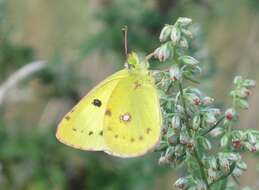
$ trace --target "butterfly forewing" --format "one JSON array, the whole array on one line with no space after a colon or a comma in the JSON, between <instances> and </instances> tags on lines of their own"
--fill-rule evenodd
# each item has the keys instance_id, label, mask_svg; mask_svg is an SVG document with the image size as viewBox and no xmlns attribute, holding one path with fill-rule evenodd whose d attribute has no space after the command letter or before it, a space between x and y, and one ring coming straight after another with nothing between
<instances>
[{"instance_id":1,"label":"butterfly forewing","mask_svg":"<svg viewBox=\"0 0 259 190\"><path fill-rule=\"evenodd\" d=\"M103 137L104 134L103 125L104 116L105 114L108 101L114 89L123 78L127 77L129 71L125 70L121 70L108 78L102 82L81 100L63 119L59 125L56 135L59 140L65 144L73 147L85 150L107 150L107 147Z\"/></svg>"}]
</instances>

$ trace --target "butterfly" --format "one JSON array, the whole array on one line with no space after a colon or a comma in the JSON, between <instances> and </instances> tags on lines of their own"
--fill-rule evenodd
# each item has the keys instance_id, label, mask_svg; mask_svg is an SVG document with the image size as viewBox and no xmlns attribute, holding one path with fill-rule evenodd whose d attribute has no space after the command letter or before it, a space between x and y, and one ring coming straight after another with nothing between
<instances>
[{"instance_id":1,"label":"butterfly","mask_svg":"<svg viewBox=\"0 0 259 190\"><path fill-rule=\"evenodd\" d=\"M155 145L159 142L160 138L162 121L158 94L153 77L148 70L147 62L140 62L137 54L131 53L128 57L127 63L128 67L117 72L103 81L87 94L71 111L67 113L58 126L56 136L59 141L69 146L79 149L90 151L103 151L111 155L121 157L134 157L141 156L154 149Z\"/></svg>"}]
</instances>

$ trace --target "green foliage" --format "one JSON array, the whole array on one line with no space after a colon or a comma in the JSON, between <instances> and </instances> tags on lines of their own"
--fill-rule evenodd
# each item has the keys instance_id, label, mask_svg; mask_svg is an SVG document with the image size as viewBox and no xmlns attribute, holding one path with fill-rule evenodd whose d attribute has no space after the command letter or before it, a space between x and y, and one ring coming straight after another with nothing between
<instances>
[{"instance_id":1,"label":"green foliage","mask_svg":"<svg viewBox=\"0 0 259 190\"><path fill-rule=\"evenodd\" d=\"M10 72L18 68L24 64L27 63L32 60L33 56L33 52L32 48L22 45L13 43L10 36L11 28L7 20L7 12L6 14L7 8L7 1L5 0L1 0L3 1L0 1L0 49L0 80L2 80L7 77Z\"/></svg>"}]
</instances>

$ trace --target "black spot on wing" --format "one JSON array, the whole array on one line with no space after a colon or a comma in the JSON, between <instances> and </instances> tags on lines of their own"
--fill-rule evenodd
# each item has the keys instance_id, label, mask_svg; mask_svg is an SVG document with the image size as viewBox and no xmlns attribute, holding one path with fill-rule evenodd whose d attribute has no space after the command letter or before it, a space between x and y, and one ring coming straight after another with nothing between
<instances>
[{"instance_id":1,"label":"black spot on wing","mask_svg":"<svg viewBox=\"0 0 259 190\"><path fill-rule=\"evenodd\" d=\"M94 99L92 102L93 105L97 107L101 107L102 103L99 99Z\"/></svg>"}]
</instances>

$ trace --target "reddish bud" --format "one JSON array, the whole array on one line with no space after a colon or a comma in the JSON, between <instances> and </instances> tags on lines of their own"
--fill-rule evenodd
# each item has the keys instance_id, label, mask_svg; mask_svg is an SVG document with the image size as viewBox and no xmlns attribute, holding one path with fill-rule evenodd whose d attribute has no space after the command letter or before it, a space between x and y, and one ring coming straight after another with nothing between
<instances>
[{"instance_id":1,"label":"reddish bud","mask_svg":"<svg viewBox=\"0 0 259 190\"><path fill-rule=\"evenodd\" d=\"M251 148L251 152L256 152L257 150L256 146L252 146Z\"/></svg>"},{"instance_id":2,"label":"reddish bud","mask_svg":"<svg viewBox=\"0 0 259 190\"><path fill-rule=\"evenodd\" d=\"M225 112L225 116L227 120L231 121L233 119L234 115L234 111L231 109L229 109Z\"/></svg>"},{"instance_id":3,"label":"reddish bud","mask_svg":"<svg viewBox=\"0 0 259 190\"><path fill-rule=\"evenodd\" d=\"M239 139L233 139L232 142L233 147L236 149L240 149L243 145L242 141Z\"/></svg>"}]
</instances>

